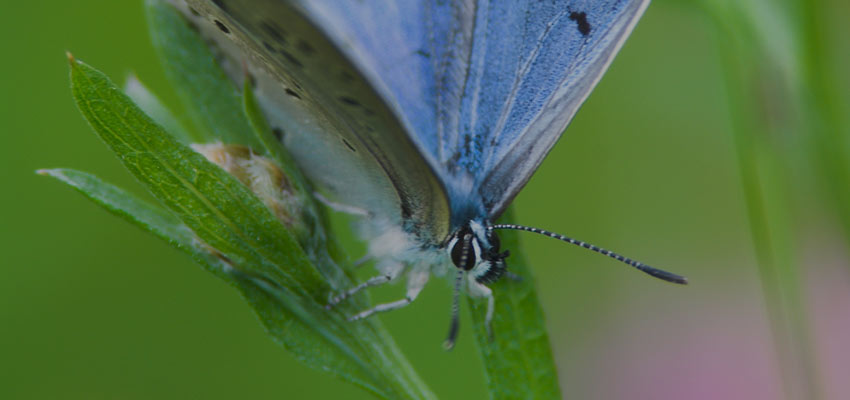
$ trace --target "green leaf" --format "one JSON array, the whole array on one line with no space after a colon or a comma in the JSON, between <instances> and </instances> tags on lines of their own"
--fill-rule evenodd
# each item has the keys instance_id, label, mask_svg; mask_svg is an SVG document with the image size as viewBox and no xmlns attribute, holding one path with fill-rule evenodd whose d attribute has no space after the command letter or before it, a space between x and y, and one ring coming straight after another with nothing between
<instances>
[{"instance_id":1,"label":"green leaf","mask_svg":"<svg viewBox=\"0 0 850 400\"><path fill-rule=\"evenodd\" d=\"M87 173L70 169L46 169L37 171L38 174L52 177L72 187L96 203L102 206L112 213L141 227L172 243L188 243L194 235L173 214L162 208L139 199L123 190L109 184L105 183L95 176Z\"/></svg>"},{"instance_id":2,"label":"green leaf","mask_svg":"<svg viewBox=\"0 0 850 400\"><path fill-rule=\"evenodd\" d=\"M104 76L87 65L71 60L72 91L81 111L106 144L117 153L128 170L147 186L149 190L190 227L203 241L224 254L262 260L262 266L279 278L300 288L305 293L322 288L320 276L311 268L283 269L274 266L305 265L306 261L297 243L259 200L234 178L192 150L176 141L139 109Z\"/></svg>"},{"instance_id":3,"label":"green leaf","mask_svg":"<svg viewBox=\"0 0 850 400\"><path fill-rule=\"evenodd\" d=\"M281 312L279 304L285 304L299 314L301 319L318 324L304 308L291 300L292 294L280 287L276 287L274 283L256 275L241 273L232 269L229 264L209 251L205 246L196 240L192 232L174 215L161 208L138 199L132 195L112 185L105 183L94 176L83 172L65 169L54 169L50 170L38 170L39 174L51 176L73 187L90 199L109 211L154 234L187 253L209 270L240 289L245 297L264 320L269 322L268 327L271 332L280 335L285 334L275 329L279 327L272 322L279 322L288 317Z\"/></svg>"},{"instance_id":4,"label":"green leaf","mask_svg":"<svg viewBox=\"0 0 850 400\"><path fill-rule=\"evenodd\" d=\"M126 80L124 89L126 94L148 115L166 130L185 144L193 142L189 132L178 119L161 101L157 96L153 93L132 73Z\"/></svg>"},{"instance_id":5,"label":"green leaf","mask_svg":"<svg viewBox=\"0 0 850 400\"><path fill-rule=\"evenodd\" d=\"M475 335L479 350L484 362L487 385L492 399L560 399L561 395L555 366L544 321L543 313L536 294L533 276L521 252L517 231L506 230L499 233L502 247L510 249L509 270L521 277L521 281L502 279L491 286L495 299L495 309L492 324L493 338L488 335L485 324L486 302L475 299L469 299ZM513 211L509 209L498 223L511 223Z\"/></svg>"},{"instance_id":6,"label":"green leaf","mask_svg":"<svg viewBox=\"0 0 850 400\"><path fill-rule=\"evenodd\" d=\"M159 54L167 76L175 88L198 132L193 137L195 142L206 143L218 141L230 144L242 144L255 149L261 148L242 111L241 101L236 89L230 82L224 72L215 61L213 56L201 37L168 2L161 0L146 0L146 9L152 43Z\"/></svg>"},{"instance_id":7,"label":"green leaf","mask_svg":"<svg viewBox=\"0 0 850 400\"><path fill-rule=\"evenodd\" d=\"M36 171L41 175L49 176L69 185L87 197L113 214L122 218L153 234L190 255L212 272L221 277L227 279L228 275L223 270L228 267L218 258L200 246L193 233L174 215L161 207L146 202L119 188L104 182L95 176L84 172L68 169L50 169Z\"/></svg>"},{"instance_id":8,"label":"green leaf","mask_svg":"<svg viewBox=\"0 0 850 400\"><path fill-rule=\"evenodd\" d=\"M292 167L294 164L278 139L274 135L260 109L253 92L253 88L250 80L246 80L243 89L243 107L245 114L259 141L270 157L281 162L282 166L287 169L298 175L300 183L304 181L297 169Z\"/></svg>"},{"instance_id":9,"label":"green leaf","mask_svg":"<svg viewBox=\"0 0 850 400\"><path fill-rule=\"evenodd\" d=\"M327 274L323 274L313 265L302 247L257 197L235 178L176 140L146 115L101 73L70 57L72 92L79 108L99 136L118 156L127 169L193 233L192 248L204 254L194 257L202 263L210 263L213 257L249 301L271 335L307 365L330 372L385 398L433 398L432 394L420 380L376 320L350 323L343 317L351 312L350 305L331 311L324 310L324 303L331 290ZM151 210L144 207L120 207L113 201L113 209L120 209L134 221L149 221L153 219L132 213L136 209ZM338 272L330 277L333 285L351 285L338 267L324 264L325 269L333 268ZM164 234L168 239L186 248L188 239ZM160 222L167 221L162 213L154 213ZM150 230L159 225L139 223Z\"/></svg>"}]
</instances>

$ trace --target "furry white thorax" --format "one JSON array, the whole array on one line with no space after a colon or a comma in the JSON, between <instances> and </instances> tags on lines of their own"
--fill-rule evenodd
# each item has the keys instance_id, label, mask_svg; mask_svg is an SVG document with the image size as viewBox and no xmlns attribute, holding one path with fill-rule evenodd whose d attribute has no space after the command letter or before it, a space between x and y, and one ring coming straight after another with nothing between
<instances>
[{"instance_id":1,"label":"furry white thorax","mask_svg":"<svg viewBox=\"0 0 850 400\"><path fill-rule=\"evenodd\" d=\"M366 240L368 244L368 256L376 261L376 268L380 273L390 276L394 279L400 276L407 269L431 273L441 276L446 274L452 262L445 252L438 249L423 249L413 234L405 231L402 226L379 217L367 217L358 222L358 230L362 239Z\"/></svg>"},{"instance_id":2,"label":"furry white thorax","mask_svg":"<svg viewBox=\"0 0 850 400\"><path fill-rule=\"evenodd\" d=\"M349 317L352 321L366 318L376 313L389 311L405 307L413 302L426 285L432 273L436 275L445 275L450 266L454 267L451 254L451 250L457 242L457 232L448 245L448 251L438 248L427 248L422 246L413 235L405 231L402 226L387 219L370 214L357 223L359 235L369 243L367 259L375 259L379 274L331 298L327 307L331 307L362 290L397 280L404 274L406 282L406 293L404 298L391 302L379 304ZM487 299L487 310L484 322L489 332L494 308L494 301L492 290L477 280L493 267L493 262L483 260L485 247L489 252L492 245L488 240L486 228L481 223L471 222L473 233L471 243L476 263L466 274L466 286L470 296ZM339 205L318 197L330 207L339 209ZM456 310L453 314L454 327L457 320ZM458 274L464 274L463 269L456 268ZM454 337L450 336L449 342L453 342Z\"/></svg>"},{"instance_id":3,"label":"furry white thorax","mask_svg":"<svg viewBox=\"0 0 850 400\"><path fill-rule=\"evenodd\" d=\"M375 260L375 267L379 274L389 277L389 281L396 281L404 277L409 294L416 294L424 288L430 274L438 276L446 276L449 271L456 269L451 260L450 251L460 238L454 237L448 242L445 249L423 249L414 235L404 230L402 226L380 217L370 216L357 221L358 234L368 243L368 258ZM492 262L484 259L482 246L489 246L484 225L473 220L470 224L473 232L471 244L476 263L467 274L468 293L474 297L485 297L489 294L475 280L484 275L494 266Z\"/></svg>"}]
</instances>

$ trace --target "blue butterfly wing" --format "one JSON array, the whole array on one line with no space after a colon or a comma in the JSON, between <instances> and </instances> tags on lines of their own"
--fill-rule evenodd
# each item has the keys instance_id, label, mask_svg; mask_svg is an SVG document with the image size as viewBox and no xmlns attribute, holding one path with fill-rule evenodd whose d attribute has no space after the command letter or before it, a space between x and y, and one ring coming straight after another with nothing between
<instances>
[{"instance_id":1,"label":"blue butterfly wing","mask_svg":"<svg viewBox=\"0 0 850 400\"><path fill-rule=\"evenodd\" d=\"M234 1L214 0L218 12L237 24L255 42L253 48L277 70L307 85L310 93L334 94L306 112L317 113L316 108L324 108L323 118L341 119L341 125L355 128L332 133L366 148L378 161L338 162L348 168L364 168L374 175L387 174L396 193L379 191L373 195L397 197L416 211L407 210L404 217L435 238L454 226L474 217L496 218L530 178L609 65L647 5L649 0L551 0L547 1L423 0L272 0ZM383 115L380 123L369 123L370 131L362 129L363 121L337 100L348 97ZM322 42L319 61L307 65L311 57L299 48L299 38ZM325 64L339 64L357 83L353 86L336 79L339 70ZM332 171L315 165L305 168L317 178ZM269 42L282 40L292 47L269 48ZM210 1L190 0L191 5L209 5ZM300 68L289 59L297 55ZM276 33L268 29L270 25L280 28ZM339 95L341 88L355 88ZM290 37L280 37L285 30ZM349 193L351 188L336 192Z\"/></svg>"},{"instance_id":2,"label":"blue butterfly wing","mask_svg":"<svg viewBox=\"0 0 850 400\"><path fill-rule=\"evenodd\" d=\"M310 15L360 68L389 105L405 124L412 139L422 154L448 188L449 196L467 191L447 170L451 165L448 158L454 153L451 144L457 142L456 134L465 74L468 70L476 8L474 1L403 0L348 1L313 0L297 2L306 15Z\"/></svg>"},{"instance_id":3,"label":"blue butterfly wing","mask_svg":"<svg viewBox=\"0 0 850 400\"><path fill-rule=\"evenodd\" d=\"M479 19L488 19L491 28L476 30L475 39L503 37L507 25L510 31L523 32L522 38L497 39L504 44L487 46L473 56L470 75L482 83L467 87L461 119L465 121L463 134L472 134L471 140L483 150L474 158L461 153L468 166L486 172L476 188L490 217L498 216L526 183L555 143L607 68L647 6L649 0L591 0L587 1L521 2L521 7L509 10L489 10L488 16L478 15ZM487 102L475 101L483 97Z\"/></svg>"},{"instance_id":4,"label":"blue butterfly wing","mask_svg":"<svg viewBox=\"0 0 850 400\"><path fill-rule=\"evenodd\" d=\"M496 218L530 178L603 74L648 4L649 0L461 1L420 0L416 1L311 1L299 2L300 6L334 37L353 61L359 64L384 98L405 123L414 142L442 180L450 198L453 214L463 213L466 208L482 207L486 217ZM462 223L469 214L453 215L453 223Z\"/></svg>"}]
</instances>

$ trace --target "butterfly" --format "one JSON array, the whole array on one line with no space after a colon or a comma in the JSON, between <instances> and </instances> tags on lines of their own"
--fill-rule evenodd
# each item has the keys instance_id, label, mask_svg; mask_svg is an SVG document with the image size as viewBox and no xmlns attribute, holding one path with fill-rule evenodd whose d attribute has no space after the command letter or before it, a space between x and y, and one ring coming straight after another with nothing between
<instances>
[{"instance_id":1,"label":"butterfly","mask_svg":"<svg viewBox=\"0 0 850 400\"><path fill-rule=\"evenodd\" d=\"M455 268L455 302L446 346L453 346L458 330L458 294L465 285L470 295L487 299L486 325L489 329L495 298L487 285L507 275L508 250L502 251L496 230L515 229L543 234L607 255L660 279L684 284L686 279L589 244L537 228L494 223L534 173L602 75L650 2L641 0L171 0L214 47L224 68L236 81L244 78L246 69L256 84L255 94L272 126L305 174L323 190L318 197L333 208L362 216L358 230L369 243L368 256L376 261L378 275L329 300L330 307L367 288L406 278L406 296L398 301L377 305L350 317L354 320L409 305L421 291L431 275Z\"/></svg>"}]
</instances>

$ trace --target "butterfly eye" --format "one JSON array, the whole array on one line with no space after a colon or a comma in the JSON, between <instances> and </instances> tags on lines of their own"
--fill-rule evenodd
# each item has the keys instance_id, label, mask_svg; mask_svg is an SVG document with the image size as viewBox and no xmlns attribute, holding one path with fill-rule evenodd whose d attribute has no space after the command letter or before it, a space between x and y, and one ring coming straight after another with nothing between
<instances>
[{"instance_id":1,"label":"butterfly eye","mask_svg":"<svg viewBox=\"0 0 850 400\"><path fill-rule=\"evenodd\" d=\"M457 268L468 271L472 269L476 264L476 252L474 251L472 241L474 240L471 234L467 234L460 238L453 243L450 254L453 263Z\"/></svg>"}]
</instances>

